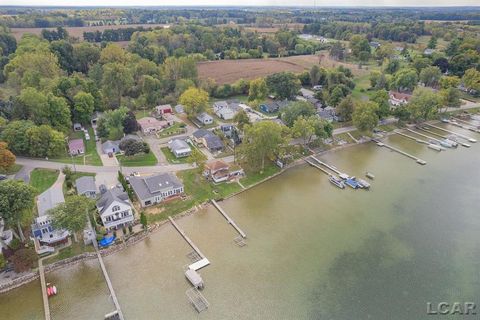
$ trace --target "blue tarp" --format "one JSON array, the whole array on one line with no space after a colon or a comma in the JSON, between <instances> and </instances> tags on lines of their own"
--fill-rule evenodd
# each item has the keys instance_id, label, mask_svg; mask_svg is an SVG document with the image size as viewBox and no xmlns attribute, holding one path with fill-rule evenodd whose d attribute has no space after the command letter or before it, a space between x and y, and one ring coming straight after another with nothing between
<instances>
[{"instance_id":1,"label":"blue tarp","mask_svg":"<svg viewBox=\"0 0 480 320\"><path fill-rule=\"evenodd\" d=\"M99 241L99 245L102 246L108 246L114 242L115 238L113 235L112 237L106 238L105 237Z\"/></svg>"},{"instance_id":2,"label":"blue tarp","mask_svg":"<svg viewBox=\"0 0 480 320\"><path fill-rule=\"evenodd\" d=\"M355 189L359 187L359 185L357 181L353 179L347 179L345 182L346 184Z\"/></svg>"}]
</instances>

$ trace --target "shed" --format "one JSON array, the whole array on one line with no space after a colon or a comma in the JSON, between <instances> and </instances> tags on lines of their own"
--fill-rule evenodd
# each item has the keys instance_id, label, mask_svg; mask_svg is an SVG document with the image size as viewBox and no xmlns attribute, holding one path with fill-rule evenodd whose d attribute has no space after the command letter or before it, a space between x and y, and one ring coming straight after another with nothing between
<instances>
[{"instance_id":1,"label":"shed","mask_svg":"<svg viewBox=\"0 0 480 320\"><path fill-rule=\"evenodd\" d=\"M85 147L83 139L73 139L68 142L69 154L72 155L77 155L84 154L85 152Z\"/></svg>"}]
</instances>

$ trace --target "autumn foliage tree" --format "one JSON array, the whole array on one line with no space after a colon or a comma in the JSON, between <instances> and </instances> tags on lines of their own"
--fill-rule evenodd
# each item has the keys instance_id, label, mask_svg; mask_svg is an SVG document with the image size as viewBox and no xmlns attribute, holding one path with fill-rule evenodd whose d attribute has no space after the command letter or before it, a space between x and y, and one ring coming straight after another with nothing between
<instances>
[{"instance_id":1,"label":"autumn foliage tree","mask_svg":"<svg viewBox=\"0 0 480 320\"><path fill-rule=\"evenodd\" d=\"M16 158L14 154L9 150L8 149L8 144L5 142L0 142L0 168L2 171L6 171L12 167L15 162Z\"/></svg>"}]
</instances>

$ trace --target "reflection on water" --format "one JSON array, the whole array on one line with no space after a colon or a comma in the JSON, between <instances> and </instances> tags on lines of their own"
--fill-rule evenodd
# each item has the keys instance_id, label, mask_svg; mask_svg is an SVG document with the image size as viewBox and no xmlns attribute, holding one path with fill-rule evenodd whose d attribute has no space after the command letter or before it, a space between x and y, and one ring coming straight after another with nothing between
<instances>
[{"instance_id":1,"label":"reflection on water","mask_svg":"<svg viewBox=\"0 0 480 320\"><path fill-rule=\"evenodd\" d=\"M426 303L444 301L473 301L480 296L477 271L480 260L480 246L478 205L479 193L476 183L479 177L480 146L475 145L470 149L461 148L439 153L401 137L393 136L386 141L427 161L428 166L420 166L412 160L371 143L342 150L322 156L323 160L352 175L363 177L367 169L376 175L371 191L340 190L331 186L325 175L316 169L305 166L295 168L272 180L220 204L247 234L247 247L240 248L234 244L235 231L216 210L210 207L197 214L181 219L178 223L212 263L200 271L206 286L203 293L212 306L199 316L188 303L185 294L189 285L183 274L183 267L190 263L187 256L192 250L169 223L147 240L105 259L114 286L126 319L344 319L426 319ZM70 318L76 312L86 319L97 318L111 306L105 286L97 265L91 264L78 273L67 269L50 274L49 279L70 287L68 296L62 297L66 302L51 305L55 314ZM0 301L0 311L8 305ZM23 292L37 289L24 287ZM84 293L91 291L93 299ZM28 319L24 314L16 319Z\"/></svg>"}]
</instances>

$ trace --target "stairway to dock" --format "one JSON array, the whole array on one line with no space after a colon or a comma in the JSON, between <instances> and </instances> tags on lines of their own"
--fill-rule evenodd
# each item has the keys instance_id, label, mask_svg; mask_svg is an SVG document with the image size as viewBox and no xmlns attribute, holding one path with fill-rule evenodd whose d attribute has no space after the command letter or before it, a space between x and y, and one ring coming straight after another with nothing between
<instances>
[{"instance_id":1,"label":"stairway to dock","mask_svg":"<svg viewBox=\"0 0 480 320\"><path fill-rule=\"evenodd\" d=\"M220 206L214 199L211 199L212 204L216 207L216 208L224 217L231 226L239 233L241 237L245 239L247 237L246 235L234 221L234 220L229 217L228 215Z\"/></svg>"}]
</instances>

